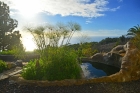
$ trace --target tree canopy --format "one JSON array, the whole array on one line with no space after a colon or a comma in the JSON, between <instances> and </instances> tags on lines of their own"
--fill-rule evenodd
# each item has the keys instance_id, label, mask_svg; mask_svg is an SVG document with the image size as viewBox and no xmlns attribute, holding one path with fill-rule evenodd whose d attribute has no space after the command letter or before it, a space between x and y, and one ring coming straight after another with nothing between
<instances>
[{"instance_id":1,"label":"tree canopy","mask_svg":"<svg viewBox=\"0 0 140 93\"><path fill-rule=\"evenodd\" d=\"M22 46L22 44L20 40L21 36L22 35L18 32L20 31L13 31L17 26L18 25L18 21L14 19L13 20L10 16L10 13L9 6L3 2L0 1L0 50L5 50L5 49L9 50L12 49L12 46L18 46L16 45L21 46Z\"/></svg>"}]
</instances>

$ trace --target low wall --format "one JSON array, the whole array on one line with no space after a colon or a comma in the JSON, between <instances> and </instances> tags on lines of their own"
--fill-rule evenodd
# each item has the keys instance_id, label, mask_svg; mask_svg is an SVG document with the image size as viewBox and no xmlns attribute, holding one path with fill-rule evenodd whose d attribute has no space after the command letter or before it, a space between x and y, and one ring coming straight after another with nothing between
<instances>
[{"instance_id":1,"label":"low wall","mask_svg":"<svg viewBox=\"0 0 140 93\"><path fill-rule=\"evenodd\" d=\"M7 61L13 61L20 60L18 58L14 58L16 57L12 55L0 55L0 60ZM25 62L27 62L31 60L31 59L35 59L39 58L39 55L26 55L24 59L20 59L22 60Z\"/></svg>"}]
</instances>

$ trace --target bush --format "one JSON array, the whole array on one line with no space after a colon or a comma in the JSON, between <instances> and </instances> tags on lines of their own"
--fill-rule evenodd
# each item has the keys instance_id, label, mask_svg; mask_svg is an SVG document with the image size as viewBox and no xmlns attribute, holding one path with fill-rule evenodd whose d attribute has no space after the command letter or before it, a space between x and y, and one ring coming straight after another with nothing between
<instances>
[{"instance_id":1,"label":"bush","mask_svg":"<svg viewBox=\"0 0 140 93\"><path fill-rule=\"evenodd\" d=\"M61 48L57 49L57 48L55 49L51 49L49 53L50 55L51 53L51 57L50 58L52 59L49 59L53 62L48 62L48 63L45 68L46 70L45 69L46 73L45 78L48 80L56 80L71 79L77 79L81 77L80 74L81 69L79 63L78 65L78 61L75 59L77 59L77 55L75 51L71 49L67 48Z\"/></svg>"},{"instance_id":2,"label":"bush","mask_svg":"<svg viewBox=\"0 0 140 93\"><path fill-rule=\"evenodd\" d=\"M49 55L43 56L42 56L40 60L38 60L30 61L28 65L24 67L22 74L23 78L30 80L51 80L49 81L55 80L72 79L77 79L81 78L80 71L81 73L81 70L80 65L79 65L77 60L75 59L77 59L77 55L75 51L74 50L63 47L57 48L51 47L53 48L49 48L49 50L46 50Z\"/></svg>"},{"instance_id":3,"label":"bush","mask_svg":"<svg viewBox=\"0 0 140 93\"><path fill-rule=\"evenodd\" d=\"M8 68L7 67L7 66L5 62L1 60L0 61L0 73L1 73Z\"/></svg>"},{"instance_id":4,"label":"bush","mask_svg":"<svg viewBox=\"0 0 140 93\"><path fill-rule=\"evenodd\" d=\"M0 52L1 55L13 55L14 53L14 51L12 50L6 50L8 51L4 51Z\"/></svg>"},{"instance_id":5,"label":"bush","mask_svg":"<svg viewBox=\"0 0 140 93\"><path fill-rule=\"evenodd\" d=\"M44 72L42 71L43 69L43 64L42 67L37 67L36 63L39 61L36 59L34 60L32 60L24 67L21 75L22 75L22 77L28 80L41 80L43 76Z\"/></svg>"}]
</instances>

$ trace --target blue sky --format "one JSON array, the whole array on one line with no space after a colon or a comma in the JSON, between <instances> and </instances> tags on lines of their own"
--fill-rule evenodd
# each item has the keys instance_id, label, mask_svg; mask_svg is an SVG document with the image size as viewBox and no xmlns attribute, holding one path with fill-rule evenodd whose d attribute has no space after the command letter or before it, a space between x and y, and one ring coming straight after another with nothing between
<instances>
[{"instance_id":1,"label":"blue sky","mask_svg":"<svg viewBox=\"0 0 140 93\"><path fill-rule=\"evenodd\" d=\"M22 28L28 24L29 25L42 25L46 23L50 23L54 24L58 22L62 22L66 23L70 21L72 21L76 22L80 24L82 28L82 32L87 34L91 37L98 37L98 38L99 39L90 40L93 41L98 41L102 39L103 38L99 38L99 37L110 37L119 36L127 34L128 29L139 24L140 24L140 0L0 0L4 2L9 6L10 6L10 13L11 17L17 20L19 24L17 29L21 29L20 30L23 35L24 40L23 41L26 42L25 40L30 39L28 35L24 33L23 29Z\"/></svg>"}]
</instances>

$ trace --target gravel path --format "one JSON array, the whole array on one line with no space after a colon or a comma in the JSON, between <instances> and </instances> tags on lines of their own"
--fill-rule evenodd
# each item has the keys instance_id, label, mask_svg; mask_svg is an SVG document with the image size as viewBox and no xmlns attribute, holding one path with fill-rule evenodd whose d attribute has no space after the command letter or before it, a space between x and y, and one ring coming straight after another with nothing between
<instances>
[{"instance_id":1,"label":"gravel path","mask_svg":"<svg viewBox=\"0 0 140 93\"><path fill-rule=\"evenodd\" d=\"M88 84L76 86L62 86L64 87L56 86L46 87L30 86L25 86L21 85L23 86L16 84L9 84L9 83L8 79L4 79L6 80L1 80L0 83L0 93L140 93L140 80L130 82L122 83L98 83Z\"/></svg>"}]
</instances>

